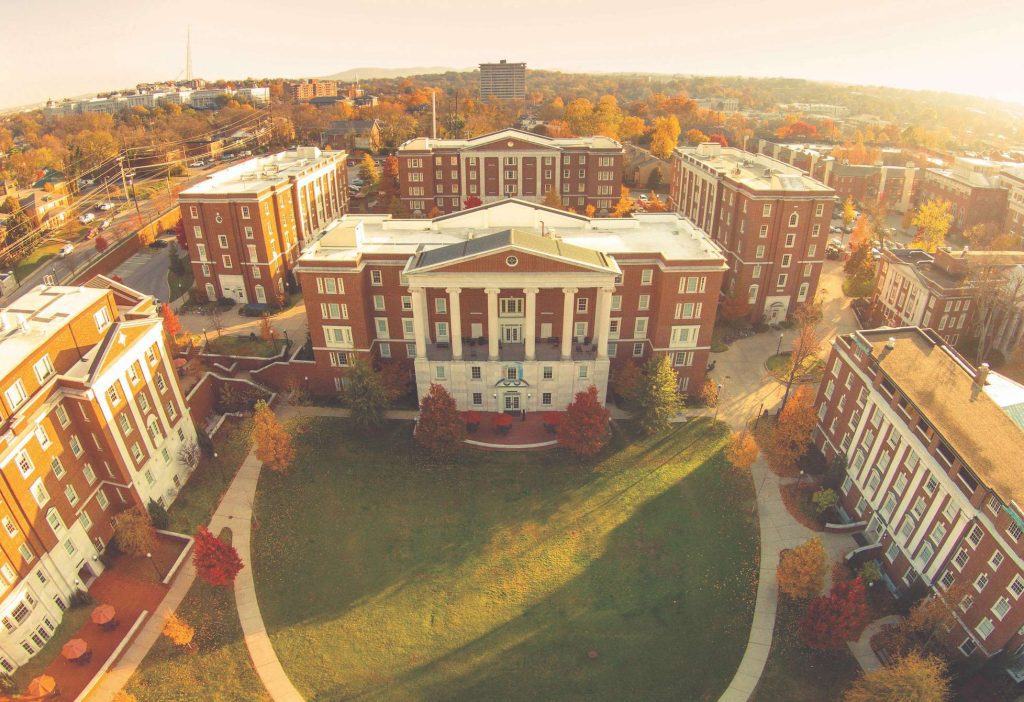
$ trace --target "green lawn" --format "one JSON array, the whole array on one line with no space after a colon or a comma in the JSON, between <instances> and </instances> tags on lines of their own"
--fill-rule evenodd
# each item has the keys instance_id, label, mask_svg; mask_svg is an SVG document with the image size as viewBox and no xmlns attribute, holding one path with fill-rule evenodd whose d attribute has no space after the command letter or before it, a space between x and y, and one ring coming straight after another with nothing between
<instances>
[{"instance_id":1,"label":"green lawn","mask_svg":"<svg viewBox=\"0 0 1024 702\"><path fill-rule=\"evenodd\" d=\"M195 628L195 651L189 652L176 648L164 635L159 638L127 685L125 690L142 702L192 702L196 700L215 702L257 701L270 699L252 666L236 611L233 589L213 587L197 578L177 610L178 615Z\"/></svg>"},{"instance_id":2,"label":"green lawn","mask_svg":"<svg viewBox=\"0 0 1024 702\"><path fill-rule=\"evenodd\" d=\"M286 343L284 339L276 339L272 344L258 337L254 340L248 336L234 335L226 335L215 338L211 338L206 349L207 353L241 356L270 357L276 355Z\"/></svg>"},{"instance_id":3,"label":"green lawn","mask_svg":"<svg viewBox=\"0 0 1024 702\"><path fill-rule=\"evenodd\" d=\"M467 453L453 465L435 466L420 459L412 443L409 423L392 422L378 435L355 432L346 420L318 418L299 426L298 459L286 477L264 471L257 492L253 563L262 614L285 670L307 699L586 700L716 700L733 676L747 641L757 574L757 536L750 509L751 487L728 473L722 451L728 435L725 427L700 419L654 439L627 444L621 439L596 466L582 466L562 452Z\"/></svg>"},{"instance_id":4,"label":"green lawn","mask_svg":"<svg viewBox=\"0 0 1024 702\"><path fill-rule=\"evenodd\" d=\"M858 675L860 670L856 660L846 647L834 653L816 652L801 645L797 630L805 605L795 604L782 598L779 604L776 624L770 654L760 682L752 698L752 702L775 702L779 700L790 702L817 702L841 699L842 693Z\"/></svg>"},{"instance_id":5,"label":"green lawn","mask_svg":"<svg viewBox=\"0 0 1024 702\"><path fill-rule=\"evenodd\" d=\"M169 301L176 301L186 293L193 286L194 275L190 263L186 268L183 274L179 275L172 269L168 269L168 281L170 292L170 296Z\"/></svg>"},{"instance_id":6,"label":"green lawn","mask_svg":"<svg viewBox=\"0 0 1024 702\"><path fill-rule=\"evenodd\" d=\"M20 690L25 690L32 679L42 674L51 663L60 656L62 647L68 641L78 632L79 628L89 620L93 606L87 604L73 607L64 612L62 619L44 647L26 663L17 669L12 677Z\"/></svg>"},{"instance_id":7,"label":"green lawn","mask_svg":"<svg viewBox=\"0 0 1024 702\"><path fill-rule=\"evenodd\" d=\"M52 242L41 245L26 256L19 260L15 265L15 273L18 280L22 280L38 268L50 261L56 262L55 259L65 242ZM67 268L58 269L58 276L68 273Z\"/></svg>"},{"instance_id":8,"label":"green lawn","mask_svg":"<svg viewBox=\"0 0 1024 702\"><path fill-rule=\"evenodd\" d=\"M204 457L169 509L169 531L193 535L199 526L207 524L225 492L251 447L252 419L227 418L212 442L218 458Z\"/></svg>"}]
</instances>

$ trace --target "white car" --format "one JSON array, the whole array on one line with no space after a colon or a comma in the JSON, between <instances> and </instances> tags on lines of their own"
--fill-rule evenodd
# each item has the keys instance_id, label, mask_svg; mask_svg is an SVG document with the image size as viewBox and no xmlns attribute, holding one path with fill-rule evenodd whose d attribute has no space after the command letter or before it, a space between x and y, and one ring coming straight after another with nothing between
<instances>
[{"instance_id":1,"label":"white car","mask_svg":"<svg viewBox=\"0 0 1024 702\"><path fill-rule=\"evenodd\" d=\"M79 220L81 224L87 224L91 222L95 219L95 215L92 213L87 213L80 216Z\"/></svg>"},{"instance_id":2,"label":"white car","mask_svg":"<svg viewBox=\"0 0 1024 702\"><path fill-rule=\"evenodd\" d=\"M201 168L205 166L205 162L201 160L198 160L190 164L191 169L192 168Z\"/></svg>"},{"instance_id":3,"label":"white car","mask_svg":"<svg viewBox=\"0 0 1024 702\"><path fill-rule=\"evenodd\" d=\"M643 202L647 202L648 200L648 195L643 193L642 193L638 195L638 200Z\"/></svg>"},{"instance_id":4,"label":"white car","mask_svg":"<svg viewBox=\"0 0 1024 702\"><path fill-rule=\"evenodd\" d=\"M100 211L104 211L104 212L112 210L114 208L114 204L109 202L105 202L98 205L97 207Z\"/></svg>"},{"instance_id":5,"label":"white car","mask_svg":"<svg viewBox=\"0 0 1024 702\"><path fill-rule=\"evenodd\" d=\"M112 224L112 220L108 218L103 220L100 226L100 229L104 230L108 229L111 225Z\"/></svg>"},{"instance_id":6,"label":"white car","mask_svg":"<svg viewBox=\"0 0 1024 702\"><path fill-rule=\"evenodd\" d=\"M62 258L74 252L74 248L72 244L68 243L61 247L58 255Z\"/></svg>"}]
</instances>

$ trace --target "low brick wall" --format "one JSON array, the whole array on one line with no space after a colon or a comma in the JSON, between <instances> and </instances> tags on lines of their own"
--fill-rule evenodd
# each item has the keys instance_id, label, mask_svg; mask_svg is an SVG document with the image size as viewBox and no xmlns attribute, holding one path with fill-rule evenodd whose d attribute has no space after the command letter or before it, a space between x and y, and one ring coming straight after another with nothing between
<instances>
[{"instance_id":1,"label":"low brick wall","mask_svg":"<svg viewBox=\"0 0 1024 702\"><path fill-rule=\"evenodd\" d=\"M283 347L279 353L270 357L238 356L233 355L212 353L206 351L208 344L198 354L205 363L216 364L225 369L231 368L231 372L250 371L255 371L274 363L285 361L291 347L287 346Z\"/></svg>"},{"instance_id":2,"label":"low brick wall","mask_svg":"<svg viewBox=\"0 0 1024 702\"><path fill-rule=\"evenodd\" d=\"M279 393L268 392L248 380L222 376L211 372L206 372L185 398L194 422L198 428L204 428L210 419L216 412L216 406L224 387L231 385L242 385L254 388L264 394L268 404L272 404Z\"/></svg>"},{"instance_id":3,"label":"low brick wall","mask_svg":"<svg viewBox=\"0 0 1024 702\"><path fill-rule=\"evenodd\" d=\"M827 533L844 534L853 534L864 530L867 523L863 521L845 524L826 523L824 529Z\"/></svg>"}]
</instances>

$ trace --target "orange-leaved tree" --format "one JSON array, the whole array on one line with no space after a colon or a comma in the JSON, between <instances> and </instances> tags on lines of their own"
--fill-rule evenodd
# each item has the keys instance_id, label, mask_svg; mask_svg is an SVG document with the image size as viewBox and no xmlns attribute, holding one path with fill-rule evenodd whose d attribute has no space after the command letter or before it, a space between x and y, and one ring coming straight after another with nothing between
<instances>
[{"instance_id":1,"label":"orange-leaved tree","mask_svg":"<svg viewBox=\"0 0 1024 702\"><path fill-rule=\"evenodd\" d=\"M457 452L461 446L466 432L465 422L458 410L454 399L442 385L432 383L428 393L423 399L420 406L420 414L414 431L417 442L437 457L448 457Z\"/></svg>"},{"instance_id":2,"label":"orange-leaved tree","mask_svg":"<svg viewBox=\"0 0 1024 702\"><path fill-rule=\"evenodd\" d=\"M195 634L195 629L191 626L182 618L174 612L168 612L162 632L174 645L188 650L192 648L193 641Z\"/></svg>"},{"instance_id":3,"label":"orange-leaved tree","mask_svg":"<svg viewBox=\"0 0 1024 702\"><path fill-rule=\"evenodd\" d=\"M634 199L630 196L630 192L629 188L623 185L620 191L620 198L617 202L612 211L611 216L617 218L624 217L632 213L636 207Z\"/></svg>"},{"instance_id":4,"label":"orange-leaved tree","mask_svg":"<svg viewBox=\"0 0 1024 702\"><path fill-rule=\"evenodd\" d=\"M273 470L280 473L287 471L296 456L291 435L280 422L264 400L259 400L254 407L254 433L256 440L256 456L264 464Z\"/></svg>"},{"instance_id":5,"label":"orange-leaved tree","mask_svg":"<svg viewBox=\"0 0 1024 702\"><path fill-rule=\"evenodd\" d=\"M586 390L576 393L574 400L567 408L564 418L560 422L557 435L559 443L580 457L592 456L601 451L608 442L610 413L608 409L599 402L596 386L592 385Z\"/></svg>"},{"instance_id":6,"label":"orange-leaved tree","mask_svg":"<svg viewBox=\"0 0 1024 702\"><path fill-rule=\"evenodd\" d=\"M797 462L807 451L811 432L817 420L813 404L813 390L808 385L802 385L797 389L779 414L772 436L767 447L767 453L778 471L792 470Z\"/></svg>"},{"instance_id":7,"label":"orange-leaved tree","mask_svg":"<svg viewBox=\"0 0 1024 702\"><path fill-rule=\"evenodd\" d=\"M793 548L782 552L777 570L777 580L779 591L794 599L806 599L818 595L823 587L827 564L826 554L820 537L814 537L808 541Z\"/></svg>"},{"instance_id":8,"label":"orange-leaved tree","mask_svg":"<svg viewBox=\"0 0 1024 702\"><path fill-rule=\"evenodd\" d=\"M918 702L944 702L950 698L950 685L944 662L936 657L915 652L911 652L887 666L863 673L844 694L842 702L904 702L909 699Z\"/></svg>"},{"instance_id":9,"label":"orange-leaved tree","mask_svg":"<svg viewBox=\"0 0 1024 702\"><path fill-rule=\"evenodd\" d=\"M782 402L782 409L786 406L793 384L803 375L811 371L811 367L815 361L823 342L816 326L822 317L821 306L809 300L799 306L793 315L793 320L796 324L796 335L792 342L790 352L783 375L780 379L785 385L785 390Z\"/></svg>"},{"instance_id":10,"label":"orange-leaved tree","mask_svg":"<svg viewBox=\"0 0 1024 702\"><path fill-rule=\"evenodd\" d=\"M545 195L542 204L553 209L563 209L563 205L561 197L557 191L552 187Z\"/></svg>"},{"instance_id":11,"label":"orange-leaved tree","mask_svg":"<svg viewBox=\"0 0 1024 702\"><path fill-rule=\"evenodd\" d=\"M734 468L742 470L749 470L757 459L759 451L758 445L749 431L745 430L733 433L726 451L726 458Z\"/></svg>"},{"instance_id":12,"label":"orange-leaved tree","mask_svg":"<svg viewBox=\"0 0 1024 702\"><path fill-rule=\"evenodd\" d=\"M163 320L163 326L165 331L173 341L182 330L182 325L178 317L169 304L165 303L161 307L161 313Z\"/></svg>"}]
</instances>

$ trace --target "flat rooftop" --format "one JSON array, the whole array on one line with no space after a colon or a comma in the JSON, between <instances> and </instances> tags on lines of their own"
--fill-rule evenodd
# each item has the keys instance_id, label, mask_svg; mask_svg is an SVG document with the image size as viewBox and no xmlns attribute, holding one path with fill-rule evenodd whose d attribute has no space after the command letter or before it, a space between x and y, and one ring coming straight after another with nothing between
<instances>
[{"instance_id":1,"label":"flat rooftop","mask_svg":"<svg viewBox=\"0 0 1024 702\"><path fill-rule=\"evenodd\" d=\"M919 328L881 329L857 332L872 349L871 354L882 370L920 411L969 468L1006 503L1014 502L1024 506L1024 464L1012 457L1024 455L1024 432L1003 408L1024 400L1024 392L1018 397L1006 383L988 381L983 392L975 382L975 370L946 347L938 344ZM895 339L894 349L886 348L890 336Z\"/></svg>"},{"instance_id":2,"label":"flat rooftop","mask_svg":"<svg viewBox=\"0 0 1024 702\"><path fill-rule=\"evenodd\" d=\"M27 292L7 307L0 309L0 319L4 323L0 333L0 379L4 378L29 357L73 319L104 298L110 291L104 288L60 286L37 286Z\"/></svg>"},{"instance_id":3,"label":"flat rooftop","mask_svg":"<svg viewBox=\"0 0 1024 702\"><path fill-rule=\"evenodd\" d=\"M794 191L818 193L825 195L834 193L833 189L807 175L800 169L796 167L762 154L755 154L733 147L721 147L717 144L705 144L692 147L679 147L674 151L686 160L698 163L704 168L719 176L754 190L769 191Z\"/></svg>"},{"instance_id":4,"label":"flat rooftop","mask_svg":"<svg viewBox=\"0 0 1024 702\"><path fill-rule=\"evenodd\" d=\"M517 129L505 129L468 139L434 139L427 137L416 137L405 142L399 147L399 151L426 151L438 149L452 149L457 150L473 148L511 138L536 144L543 147L566 148L621 149L622 145L618 141L602 136L559 138L548 137Z\"/></svg>"},{"instance_id":5,"label":"flat rooftop","mask_svg":"<svg viewBox=\"0 0 1024 702\"><path fill-rule=\"evenodd\" d=\"M303 253L301 261L350 261L367 254L412 254L420 250L436 248L511 229L555 236L569 244L613 255L637 254L660 255L668 261L684 261L701 265L725 266L725 256L706 233L687 219L675 213L636 214L630 217L611 219L593 219L518 200L505 200L433 219L394 219L387 215L346 215L330 224Z\"/></svg>"},{"instance_id":6,"label":"flat rooftop","mask_svg":"<svg viewBox=\"0 0 1024 702\"><path fill-rule=\"evenodd\" d=\"M299 176L311 169L345 158L347 153L343 151L331 151L323 152L315 147L300 147L270 155L251 158L214 173L205 180L181 192L180 197L198 196L216 194L256 193L268 187L287 181L290 177Z\"/></svg>"}]
</instances>

